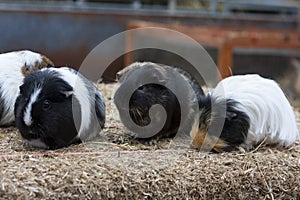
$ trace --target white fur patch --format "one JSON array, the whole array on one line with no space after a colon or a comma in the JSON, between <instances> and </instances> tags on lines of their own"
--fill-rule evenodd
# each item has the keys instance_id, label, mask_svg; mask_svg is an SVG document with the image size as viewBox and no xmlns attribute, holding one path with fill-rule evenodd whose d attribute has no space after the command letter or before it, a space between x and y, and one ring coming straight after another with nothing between
<instances>
[{"instance_id":1,"label":"white fur patch","mask_svg":"<svg viewBox=\"0 0 300 200\"><path fill-rule=\"evenodd\" d=\"M225 97L233 99L241 103L240 110L244 111L250 117L250 127L244 146L249 149L254 145L260 143L265 137L268 144L278 144L287 147L294 143L299 138L299 134L296 123L294 113L289 102L283 92L275 81L263 78L258 75L242 75L240 76L231 76L221 81L213 92L214 95L220 95L223 87Z\"/></svg>"},{"instance_id":2,"label":"white fur patch","mask_svg":"<svg viewBox=\"0 0 300 200\"><path fill-rule=\"evenodd\" d=\"M42 61L42 57L40 54L26 50L22 51L4 53L0 54L0 73L1 99L4 103L3 108L3 115L0 121L0 125L6 125L12 123L14 120L14 106L16 99L19 94L19 87L22 83L24 77L21 72L21 68L23 67L25 63L29 65L36 62Z\"/></svg>"},{"instance_id":3,"label":"white fur patch","mask_svg":"<svg viewBox=\"0 0 300 200\"><path fill-rule=\"evenodd\" d=\"M79 75L74 71L66 67L63 67L59 68L50 68L46 70L53 70L58 72L62 75L64 80L73 87L75 97L78 99L80 105L81 111L81 122L80 126L76 125L77 128L79 128L78 133L78 137L85 133L86 130L88 130L91 123L91 102L90 98L92 98L85 84L85 83Z\"/></svg>"},{"instance_id":4,"label":"white fur patch","mask_svg":"<svg viewBox=\"0 0 300 200\"><path fill-rule=\"evenodd\" d=\"M40 63L42 62L42 58L41 54L26 50L21 51L15 52L23 61L28 66L34 66L36 62Z\"/></svg>"},{"instance_id":5,"label":"white fur patch","mask_svg":"<svg viewBox=\"0 0 300 200\"><path fill-rule=\"evenodd\" d=\"M32 105L35 103L38 98L39 95L41 91L41 88L36 88L30 97L29 103L28 103L24 113L24 122L27 126L31 126L33 122L31 114L32 109Z\"/></svg>"}]
</instances>

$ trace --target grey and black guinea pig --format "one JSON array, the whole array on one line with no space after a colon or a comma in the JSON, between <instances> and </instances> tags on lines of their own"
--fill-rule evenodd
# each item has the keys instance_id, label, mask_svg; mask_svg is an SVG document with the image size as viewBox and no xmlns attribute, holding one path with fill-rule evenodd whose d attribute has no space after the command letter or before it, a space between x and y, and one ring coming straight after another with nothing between
<instances>
[{"instance_id":1,"label":"grey and black guinea pig","mask_svg":"<svg viewBox=\"0 0 300 200\"><path fill-rule=\"evenodd\" d=\"M186 82L190 84L197 98L201 95L203 95L203 90L195 80L188 73L181 69L151 62L136 62L117 73L117 77L119 80L120 85L115 93L114 102L119 111L121 120L124 121L121 111L126 110L128 106L122 103L123 94L126 93L127 86L134 84L137 88L132 94L129 101L129 106L128 110L131 118L136 125L143 127L148 125L151 121L149 114L150 108L155 105L158 104L164 107L167 117L166 121L162 129L157 134L147 139L167 137L174 137L178 131L181 121L181 107L178 99L174 93L168 88L162 84L152 83L143 84L145 77L151 77L158 82L165 83L176 84L176 81L171 74L176 74L181 77ZM133 135L137 138L145 138L142 133L133 132ZM190 103L195 100L190 99Z\"/></svg>"},{"instance_id":2,"label":"grey and black guinea pig","mask_svg":"<svg viewBox=\"0 0 300 200\"><path fill-rule=\"evenodd\" d=\"M47 149L55 149L67 146L71 144L88 141L97 137L104 126L105 120L105 104L103 96L97 88L88 80L78 72L68 67L50 68L41 70L30 74L24 79L24 83L20 87L20 94L17 99L15 106L16 124L24 140L32 146Z\"/></svg>"},{"instance_id":3,"label":"grey and black guinea pig","mask_svg":"<svg viewBox=\"0 0 300 200\"><path fill-rule=\"evenodd\" d=\"M53 67L53 62L45 56L38 53L27 50L18 51L0 54L0 126L5 126L10 125L15 121L14 112L14 106L16 99L19 94L19 87L22 83L24 76L25 76L32 72L40 69L49 67Z\"/></svg>"}]
</instances>

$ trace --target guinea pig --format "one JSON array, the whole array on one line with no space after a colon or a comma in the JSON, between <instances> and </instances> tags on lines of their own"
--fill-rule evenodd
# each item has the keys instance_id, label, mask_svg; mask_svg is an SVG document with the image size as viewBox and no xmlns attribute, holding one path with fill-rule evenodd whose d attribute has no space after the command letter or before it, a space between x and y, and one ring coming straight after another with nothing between
<instances>
[{"instance_id":1,"label":"guinea pig","mask_svg":"<svg viewBox=\"0 0 300 200\"><path fill-rule=\"evenodd\" d=\"M127 109L128 109L131 118L134 123L140 127L144 127L151 123L151 119L149 113L150 108L155 105L158 104L164 107L167 117L164 125L162 129L154 135L147 137L142 133L130 130L135 138L152 139L157 139L165 137L174 137L178 130L181 122L182 118L181 106L176 94L163 84L166 83L173 84L177 90L180 90L180 83L176 80L172 74L174 74L190 85L193 91L187 91L186 104L196 102L197 104L197 99L192 99L191 93L194 93L196 97L202 95L203 95L203 90L193 78L186 72L181 69L160 64L148 62L136 62L117 73L117 77L119 80L120 86L116 91L114 97L114 102L120 114L121 121L124 121L125 116L120 112ZM128 92L128 87L134 85L137 89L132 94L129 100L129 105L123 103L122 98L124 98L124 94ZM149 82L144 84L146 78L152 79L154 83ZM124 124L130 129L130 125ZM160 115L155 117L159 119Z\"/></svg>"},{"instance_id":2,"label":"guinea pig","mask_svg":"<svg viewBox=\"0 0 300 200\"><path fill-rule=\"evenodd\" d=\"M276 144L285 147L292 145L299 137L299 135L293 110L285 95L277 83L272 80L260 77L259 75L254 74L252 75L243 75L233 76L223 79L210 94L208 94L199 99L199 104L200 114L198 128L195 126L191 132L194 147L204 149L211 149L216 152L231 151L240 145L248 150L257 145L265 139L267 144ZM224 124L219 134L217 128L220 124Z\"/></svg>"},{"instance_id":3,"label":"guinea pig","mask_svg":"<svg viewBox=\"0 0 300 200\"><path fill-rule=\"evenodd\" d=\"M52 67L53 65L52 61L43 55L27 50L22 51L18 51L0 54L0 126L5 126L10 125L15 121L14 112L14 105L17 97L19 93L19 87L22 83L23 78L30 73L39 69L48 67Z\"/></svg>"},{"instance_id":4,"label":"guinea pig","mask_svg":"<svg viewBox=\"0 0 300 200\"><path fill-rule=\"evenodd\" d=\"M20 87L20 94L16 101L15 108L16 124L23 139L32 146L47 149L55 149L67 146L71 144L83 142L91 140L97 137L104 126L105 120L105 104L103 96L97 88L88 80L78 72L68 67L63 67L59 68L50 68L44 69L31 73L24 79L24 83Z\"/></svg>"}]
</instances>

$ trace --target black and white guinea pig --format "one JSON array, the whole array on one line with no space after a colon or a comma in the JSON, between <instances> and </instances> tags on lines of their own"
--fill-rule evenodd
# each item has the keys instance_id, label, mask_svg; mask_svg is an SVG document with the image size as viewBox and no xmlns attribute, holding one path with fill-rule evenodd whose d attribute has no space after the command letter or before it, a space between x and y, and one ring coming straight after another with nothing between
<instances>
[{"instance_id":1,"label":"black and white guinea pig","mask_svg":"<svg viewBox=\"0 0 300 200\"><path fill-rule=\"evenodd\" d=\"M119 80L120 85L116 91L114 97L114 102L120 114L121 121L124 121L120 111L128 109L131 118L136 125L143 127L147 125L151 122L149 111L152 106L158 104L164 107L167 115L166 121L162 129L157 134L147 139L167 137L174 137L178 131L181 121L181 109L180 104L175 94L168 88L163 85L155 83L151 83L143 84L143 80L145 76L149 77L153 77L153 80L158 78L158 82L167 82L175 84L176 80L174 80L171 74L175 73L182 77L186 82L190 84L197 98L201 95L203 95L203 90L190 74L181 69L151 62L136 62L117 73L117 77ZM126 92L128 85L132 85L133 84L138 87L133 93L129 101L129 109L128 105L124 105L121 100L123 97L124 90ZM132 134L137 138L145 138L142 133L133 132ZM197 100L189 99L191 103ZM151 72L147 71L151 68Z\"/></svg>"},{"instance_id":2,"label":"black and white guinea pig","mask_svg":"<svg viewBox=\"0 0 300 200\"><path fill-rule=\"evenodd\" d=\"M103 96L97 88L88 80L79 73L72 69L67 67L53 68L44 69L31 73L24 79L24 83L20 87L20 94L17 99L15 106L16 124L24 140L32 146L47 149L55 149L67 146L71 144L88 141L97 137L104 126L105 120L105 104Z\"/></svg>"},{"instance_id":3,"label":"black and white guinea pig","mask_svg":"<svg viewBox=\"0 0 300 200\"><path fill-rule=\"evenodd\" d=\"M257 145L265 139L267 144L276 144L285 147L292 145L299 137L299 135L293 110L285 95L276 82L272 80L260 77L259 75L254 74L252 75L246 75L232 76L222 80L211 93L206 95L199 99L200 117L198 128L194 128L191 134L193 141L193 145L197 148L208 149L212 149L217 152L233 150L240 145L248 150ZM225 119L224 126L221 133L217 133L217 127L221 119ZM214 106L214 110L212 113L212 106Z\"/></svg>"},{"instance_id":4,"label":"black and white guinea pig","mask_svg":"<svg viewBox=\"0 0 300 200\"><path fill-rule=\"evenodd\" d=\"M53 65L52 61L43 55L27 50L18 51L0 54L0 126L10 125L15 121L14 114L14 107L15 101L19 93L19 87L22 83L24 76L25 76L34 71L41 69L41 68L52 67Z\"/></svg>"}]
</instances>

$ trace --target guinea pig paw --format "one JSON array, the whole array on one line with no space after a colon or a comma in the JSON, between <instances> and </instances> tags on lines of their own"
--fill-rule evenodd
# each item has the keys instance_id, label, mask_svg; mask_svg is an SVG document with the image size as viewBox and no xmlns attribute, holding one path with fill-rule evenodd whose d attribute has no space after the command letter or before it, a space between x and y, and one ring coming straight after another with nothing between
<instances>
[{"instance_id":1,"label":"guinea pig paw","mask_svg":"<svg viewBox=\"0 0 300 200\"><path fill-rule=\"evenodd\" d=\"M159 141L159 139L157 138L150 138L152 139L146 138L141 138L137 139L139 143L140 143L147 146L157 146Z\"/></svg>"},{"instance_id":2,"label":"guinea pig paw","mask_svg":"<svg viewBox=\"0 0 300 200\"><path fill-rule=\"evenodd\" d=\"M238 148L240 152L244 153L251 150L252 148L253 150L253 145L249 145L244 143L242 143Z\"/></svg>"}]
</instances>

